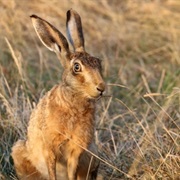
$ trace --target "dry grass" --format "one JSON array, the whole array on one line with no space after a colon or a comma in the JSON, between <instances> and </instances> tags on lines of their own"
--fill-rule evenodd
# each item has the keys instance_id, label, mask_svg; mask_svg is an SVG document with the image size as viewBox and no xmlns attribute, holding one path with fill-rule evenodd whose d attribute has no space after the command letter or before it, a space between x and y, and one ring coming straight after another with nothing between
<instances>
[{"instance_id":1,"label":"dry grass","mask_svg":"<svg viewBox=\"0 0 180 180\"><path fill-rule=\"evenodd\" d=\"M65 14L68 9L73 8L77 10L82 18L86 42L86 49L103 60L104 76L108 85L106 96L100 101L97 116L96 140L99 147L99 156L102 160L99 172L104 179L136 179L149 180L162 179L177 180L180 176L180 72L180 0L133 1L105 0L98 1L86 0L68 0L36 1L0 0L0 7L1 16L0 27L0 140L0 179L15 179L15 175L12 160L10 156L10 150L14 142L19 138L25 138L28 119L33 108L43 94L60 80L61 68L56 56L41 45L33 29L29 15L36 14L52 23L65 34Z\"/></svg>"}]
</instances>

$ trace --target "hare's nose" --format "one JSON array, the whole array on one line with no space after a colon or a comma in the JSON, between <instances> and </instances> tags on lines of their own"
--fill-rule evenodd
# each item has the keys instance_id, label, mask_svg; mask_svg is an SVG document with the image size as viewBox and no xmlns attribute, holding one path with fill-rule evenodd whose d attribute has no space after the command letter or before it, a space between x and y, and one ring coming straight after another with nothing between
<instances>
[{"instance_id":1,"label":"hare's nose","mask_svg":"<svg viewBox=\"0 0 180 180\"><path fill-rule=\"evenodd\" d=\"M105 84L106 83L103 82L99 83L97 87L96 87L99 92L100 90L101 94L104 92L105 88Z\"/></svg>"}]
</instances>

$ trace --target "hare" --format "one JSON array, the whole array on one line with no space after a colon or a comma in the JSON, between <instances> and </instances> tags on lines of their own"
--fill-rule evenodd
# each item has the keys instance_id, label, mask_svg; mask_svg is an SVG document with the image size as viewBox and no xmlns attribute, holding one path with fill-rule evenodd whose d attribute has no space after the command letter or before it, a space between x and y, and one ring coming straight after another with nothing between
<instances>
[{"instance_id":1,"label":"hare","mask_svg":"<svg viewBox=\"0 0 180 180\"><path fill-rule=\"evenodd\" d=\"M62 82L58 85L54 86L40 101L37 106L33 111L30 118L27 135L27 140L18 140L12 149L12 155L16 171L19 179L30 180L75 180L96 179L99 161L88 152L87 153L86 149L97 155L97 148L94 141L95 109L96 100L102 96L105 89L105 84L101 74L101 61L97 58L90 55L85 51L84 43L84 39L80 15L76 11L72 10L67 11L67 22L66 22L68 38L74 49L74 53L70 51L68 43L65 37L52 25L46 21L35 15L31 15L32 23L39 38L46 47L57 54L64 69L62 76Z\"/></svg>"}]
</instances>

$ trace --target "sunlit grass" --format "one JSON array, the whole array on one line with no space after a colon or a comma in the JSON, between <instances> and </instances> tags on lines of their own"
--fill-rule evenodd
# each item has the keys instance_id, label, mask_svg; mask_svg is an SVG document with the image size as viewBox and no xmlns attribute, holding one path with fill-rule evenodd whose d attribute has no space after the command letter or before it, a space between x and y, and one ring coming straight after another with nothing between
<instances>
[{"instance_id":1,"label":"sunlit grass","mask_svg":"<svg viewBox=\"0 0 180 180\"><path fill-rule=\"evenodd\" d=\"M180 10L180 0L158 1L120 1L116 0L90 1L77 0L69 1L62 0L44 1L34 1L0 0L0 7L1 12L0 31L0 144L0 179L16 179L10 152L13 144L18 138L26 139L26 127L32 110L42 96L55 84L60 82L62 69L55 55L47 50L39 41L33 29L29 16L32 14L36 14L52 23L65 34L65 14L68 9L73 8L77 10L82 18L87 51L102 59L103 65L103 73L107 86L105 97L100 100L97 112L97 118L95 138L99 148L99 157L102 161L99 170L99 179L147 179L177 179L180 175L180 158L179 154L180 148L180 52Z\"/></svg>"}]
</instances>

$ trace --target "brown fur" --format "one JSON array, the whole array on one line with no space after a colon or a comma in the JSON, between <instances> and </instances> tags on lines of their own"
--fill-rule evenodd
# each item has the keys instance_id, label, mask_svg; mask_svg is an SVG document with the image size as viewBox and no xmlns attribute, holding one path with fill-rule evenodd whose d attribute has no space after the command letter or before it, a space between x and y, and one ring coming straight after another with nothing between
<instances>
[{"instance_id":1,"label":"brown fur","mask_svg":"<svg viewBox=\"0 0 180 180\"><path fill-rule=\"evenodd\" d=\"M89 172L88 179L95 179L97 174L97 170L99 162L97 159L83 149L89 149L92 153L97 154L97 148L94 142L94 128L95 122L94 118L95 108L95 99L100 97L105 88L104 82L101 76L101 63L99 59L93 57L88 54L79 46L84 45L83 39L79 40L74 49L83 50L82 52L78 52L70 53L67 45L63 45L65 50L61 51L61 45L67 43L65 38L59 35L57 30L50 24L44 20L36 16L32 16L34 25L38 35L41 40L49 49L53 48L54 51L63 59L62 64L64 66L63 81L61 84L55 86L42 98L37 106L33 111L30 118L28 129L27 140L25 141L20 140L12 147L12 154L17 174L20 179L35 180L58 180L63 179L76 180L85 180ZM71 19L69 16L68 20L75 18L77 22L81 19L75 11L71 10ZM82 70L76 73L73 68L75 63L79 64ZM80 38L73 35L72 39ZM78 29L80 28L78 22ZM75 31L70 29L69 31ZM52 40L52 35L54 39Z\"/></svg>"}]
</instances>

